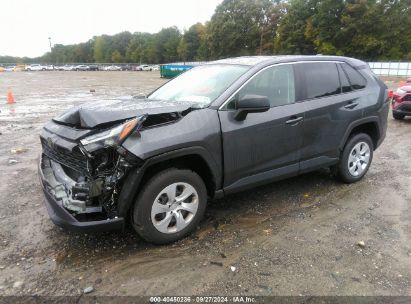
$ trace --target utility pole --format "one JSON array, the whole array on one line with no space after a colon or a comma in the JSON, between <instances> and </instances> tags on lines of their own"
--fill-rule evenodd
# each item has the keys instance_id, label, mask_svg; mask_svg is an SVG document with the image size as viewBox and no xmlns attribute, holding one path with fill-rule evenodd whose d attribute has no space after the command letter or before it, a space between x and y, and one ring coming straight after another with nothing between
<instances>
[{"instance_id":1,"label":"utility pole","mask_svg":"<svg viewBox=\"0 0 411 304\"><path fill-rule=\"evenodd\" d=\"M53 55L52 54L52 50L51 37L48 37L50 50L50 55L51 61L53 61L55 60L52 60ZM53 63L55 62L51 62Z\"/></svg>"}]
</instances>

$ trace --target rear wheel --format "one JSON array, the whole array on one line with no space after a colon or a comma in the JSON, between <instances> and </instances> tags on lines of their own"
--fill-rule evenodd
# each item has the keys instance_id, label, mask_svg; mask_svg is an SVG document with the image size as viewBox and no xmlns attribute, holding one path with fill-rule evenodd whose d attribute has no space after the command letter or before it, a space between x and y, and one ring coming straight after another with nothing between
<instances>
[{"instance_id":1,"label":"rear wheel","mask_svg":"<svg viewBox=\"0 0 411 304\"><path fill-rule=\"evenodd\" d=\"M133 227L140 236L149 242L157 244L164 244L174 242L184 237L194 230L201 220L205 211L207 199L207 192L204 182L198 174L190 170L168 169L155 175L148 181L139 194L135 203L132 218Z\"/></svg>"},{"instance_id":2,"label":"rear wheel","mask_svg":"<svg viewBox=\"0 0 411 304\"><path fill-rule=\"evenodd\" d=\"M359 181L367 172L369 168L372 161L373 155L373 143L370 137L367 134L361 133L353 136L349 139L345 146L339 163L337 166L337 175L343 182L348 183L353 183Z\"/></svg>"},{"instance_id":3,"label":"rear wheel","mask_svg":"<svg viewBox=\"0 0 411 304\"><path fill-rule=\"evenodd\" d=\"M405 115L403 114L398 113L394 112L393 113L393 118L397 120L401 120L404 119Z\"/></svg>"}]
</instances>

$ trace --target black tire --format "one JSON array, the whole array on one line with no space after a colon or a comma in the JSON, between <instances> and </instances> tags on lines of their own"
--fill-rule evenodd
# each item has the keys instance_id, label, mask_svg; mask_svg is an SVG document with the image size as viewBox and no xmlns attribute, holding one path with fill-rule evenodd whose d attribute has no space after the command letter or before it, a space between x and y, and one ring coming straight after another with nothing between
<instances>
[{"instance_id":1,"label":"black tire","mask_svg":"<svg viewBox=\"0 0 411 304\"><path fill-rule=\"evenodd\" d=\"M342 181L346 183L353 183L358 181L362 179L367 172L372 162L374 146L370 136L364 133L360 133L354 135L349 138L345 146L341 156L340 161L336 167L337 171L337 177ZM364 143L368 144L369 150L369 159L368 164L364 170L359 175L355 176L350 173L348 159L353 148L360 142L364 142Z\"/></svg>"},{"instance_id":2,"label":"black tire","mask_svg":"<svg viewBox=\"0 0 411 304\"><path fill-rule=\"evenodd\" d=\"M393 118L397 120L401 120L404 119L405 115L403 114L398 113L394 112L393 113Z\"/></svg>"},{"instance_id":3,"label":"black tire","mask_svg":"<svg viewBox=\"0 0 411 304\"><path fill-rule=\"evenodd\" d=\"M139 193L135 202L132 215L132 225L134 229L142 238L151 243L158 244L164 244L171 243L183 238L193 231L199 224L205 212L207 201L207 192L206 187L201 177L196 173L187 169L180 169L172 168L160 172L150 178ZM194 187L198 195L198 208L194 216L186 227L178 232L170 233L164 233L160 231L155 227L151 217L151 212L154 201L164 188L175 183L186 183Z\"/></svg>"}]
</instances>

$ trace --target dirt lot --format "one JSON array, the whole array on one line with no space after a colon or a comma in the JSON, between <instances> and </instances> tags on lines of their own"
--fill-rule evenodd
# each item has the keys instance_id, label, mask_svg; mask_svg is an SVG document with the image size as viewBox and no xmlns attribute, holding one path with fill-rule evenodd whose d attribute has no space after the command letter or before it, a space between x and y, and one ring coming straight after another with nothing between
<instances>
[{"instance_id":1,"label":"dirt lot","mask_svg":"<svg viewBox=\"0 0 411 304\"><path fill-rule=\"evenodd\" d=\"M85 287L93 286L95 290L92 295L323 295L411 295L411 120L394 121L390 115L387 137L381 148L376 151L369 173L360 183L345 185L333 180L326 170L308 174L235 195L209 203L207 216L195 234L173 245L167 246L152 246L142 241L132 232L91 235L78 235L66 232L52 224L47 214L37 176L37 161L40 150L38 135L43 124L61 110L86 101L150 91L164 81L154 72L40 72L36 73L0 73L0 295L80 295ZM17 104L5 105L7 86L12 87ZM22 153L11 153L17 147L23 147ZM390 80L387 85L394 87L396 82ZM366 244L363 248L357 245L360 240Z\"/></svg>"}]
</instances>

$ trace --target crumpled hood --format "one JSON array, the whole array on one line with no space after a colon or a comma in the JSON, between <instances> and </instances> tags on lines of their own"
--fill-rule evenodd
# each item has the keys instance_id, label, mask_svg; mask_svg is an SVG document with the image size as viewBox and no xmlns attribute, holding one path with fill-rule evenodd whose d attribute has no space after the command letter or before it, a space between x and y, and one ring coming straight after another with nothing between
<instances>
[{"instance_id":1,"label":"crumpled hood","mask_svg":"<svg viewBox=\"0 0 411 304\"><path fill-rule=\"evenodd\" d=\"M91 129L96 128L101 125L107 125L122 121L136 116L167 113L177 112L181 112L190 108L191 103L187 102L173 102L144 99L134 98L124 98L120 99L103 100L96 102L89 102L76 107L72 108L53 118L55 122L79 128Z\"/></svg>"}]
</instances>

